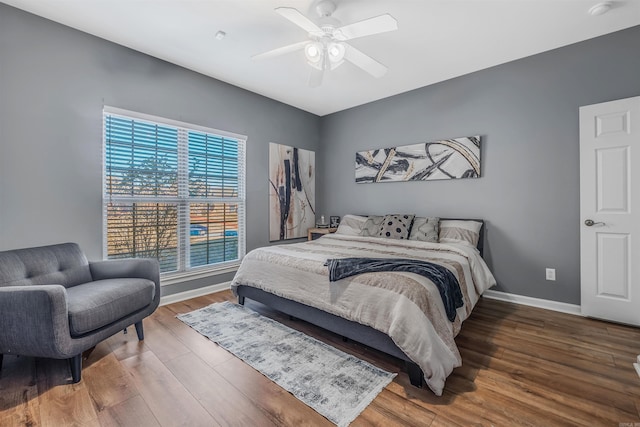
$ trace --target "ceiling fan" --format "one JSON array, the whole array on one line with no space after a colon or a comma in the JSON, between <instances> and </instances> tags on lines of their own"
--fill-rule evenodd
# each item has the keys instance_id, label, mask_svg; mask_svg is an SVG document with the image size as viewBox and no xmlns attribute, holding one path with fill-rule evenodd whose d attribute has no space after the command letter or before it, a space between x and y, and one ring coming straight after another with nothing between
<instances>
[{"instance_id":1,"label":"ceiling fan","mask_svg":"<svg viewBox=\"0 0 640 427\"><path fill-rule=\"evenodd\" d=\"M334 69L341 65L345 60L350 62L376 78L382 77L387 71L387 67L349 44L344 42L357 38L397 30L397 21L389 14L385 14L350 24L342 26L339 21L331 16L337 7L332 0L321 0L315 8L319 16L318 25L294 8L282 7L274 9L277 13L308 32L308 39L259 54L251 58L255 60L265 59L304 49L305 56L312 69L309 81L309 86L314 87L320 86L325 71Z\"/></svg>"}]
</instances>

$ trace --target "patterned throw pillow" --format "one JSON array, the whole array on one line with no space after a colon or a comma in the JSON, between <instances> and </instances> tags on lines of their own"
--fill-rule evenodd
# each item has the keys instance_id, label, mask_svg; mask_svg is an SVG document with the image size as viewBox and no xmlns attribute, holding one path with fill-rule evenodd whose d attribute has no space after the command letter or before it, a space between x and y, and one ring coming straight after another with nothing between
<instances>
[{"instance_id":1,"label":"patterned throw pillow","mask_svg":"<svg viewBox=\"0 0 640 427\"><path fill-rule=\"evenodd\" d=\"M379 230L382 223L385 217L383 216L368 216L362 228L361 235L367 237L378 237Z\"/></svg>"},{"instance_id":2,"label":"patterned throw pillow","mask_svg":"<svg viewBox=\"0 0 640 427\"><path fill-rule=\"evenodd\" d=\"M437 243L439 239L439 218L435 217L416 217L411 228L409 240L414 240Z\"/></svg>"},{"instance_id":3,"label":"patterned throw pillow","mask_svg":"<svg viewBox=\"0 0 640 427\"><path fill-rule=\"evenodd\" d=\"M391 215L386 215L383 219L382 223L379 228L378 237L382 237L394 239L408 239L411 226L415 215L401 214L395 214Z\"/></svg>"}]
</instances>

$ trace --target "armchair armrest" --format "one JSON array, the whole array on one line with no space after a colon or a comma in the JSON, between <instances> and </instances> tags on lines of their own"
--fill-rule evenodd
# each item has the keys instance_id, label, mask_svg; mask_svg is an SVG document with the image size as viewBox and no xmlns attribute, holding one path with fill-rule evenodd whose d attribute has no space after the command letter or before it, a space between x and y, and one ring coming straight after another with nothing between
<instances>
[{"instance_id":1,"label":"armchair armrest","mask_svg":"<svg viewBox=\"0 0 640 427\"><path fill-rule=\"evenodd\" d=\"M93 280L99 280L119 278L139 278L151 280L156 284L154 301L159 301L160 297L160 273L159 264L156 259L146 258L135 258L133 259L120 259L89 262L90 270Z\"/></svg>"},{"instance_id":2,"label":"armchair armrest","mask_svg":"<svg viewBox=\"0 0 640 427\"><path fill-rule=\"evenodd\" d=\"M17 354L41 357L65 357L69 349L69 327L66 290L61 284L45 285L13 286L0 287L0 344L0 354Z\"/></svg>"}]
</instances>

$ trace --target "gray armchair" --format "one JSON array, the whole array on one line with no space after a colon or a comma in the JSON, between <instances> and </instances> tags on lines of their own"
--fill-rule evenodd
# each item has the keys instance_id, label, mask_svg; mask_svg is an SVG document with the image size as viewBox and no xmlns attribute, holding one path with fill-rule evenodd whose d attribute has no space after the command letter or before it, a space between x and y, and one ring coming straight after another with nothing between
<instances>
[{"instance_id":1,"label":"gray armchair","mask_svg":"<svg viewBox=\"0 0 640 427\"><path fill-rule=\"evenodd\" d=\"M77 244L66 243L56 245L0 252L0 370L3 354L9 354L69 360L73 383L81 380L82 353L101 341L134 324L140 341L144 339L142 319L154 312L160 301L159 263L154 259L132 259L89 262Z\"/></svg>"}]
</instances>

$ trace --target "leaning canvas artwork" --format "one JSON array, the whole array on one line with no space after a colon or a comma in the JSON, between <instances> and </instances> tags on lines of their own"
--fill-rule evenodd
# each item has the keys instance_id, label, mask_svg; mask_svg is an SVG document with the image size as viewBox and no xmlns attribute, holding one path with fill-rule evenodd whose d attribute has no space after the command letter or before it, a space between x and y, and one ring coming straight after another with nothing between
<instances>
[{"instance_id":1,"label":"leaning canvas artwork","mask_svg":"<svg viewBox=\"0 0 640 427\"><path fill-rule=\"evenodd\" d=\"M307 237L307 229L315 226L315 152L279 144L269 143L269 201L270 241Z\"/></svg>"},{"instance_id":2,"label":"leaning canvas artwork","mask_svg":"<svg viewBox=\"0 0 640 427\"><path fill-rule=\"evenodd\" d=\"M381 149L368 150L356 153L355 169L355 178L357 183L455 179L464 178L476 178L480 176L480 136L471 136Z\"/></svg>"}]
</instances>

